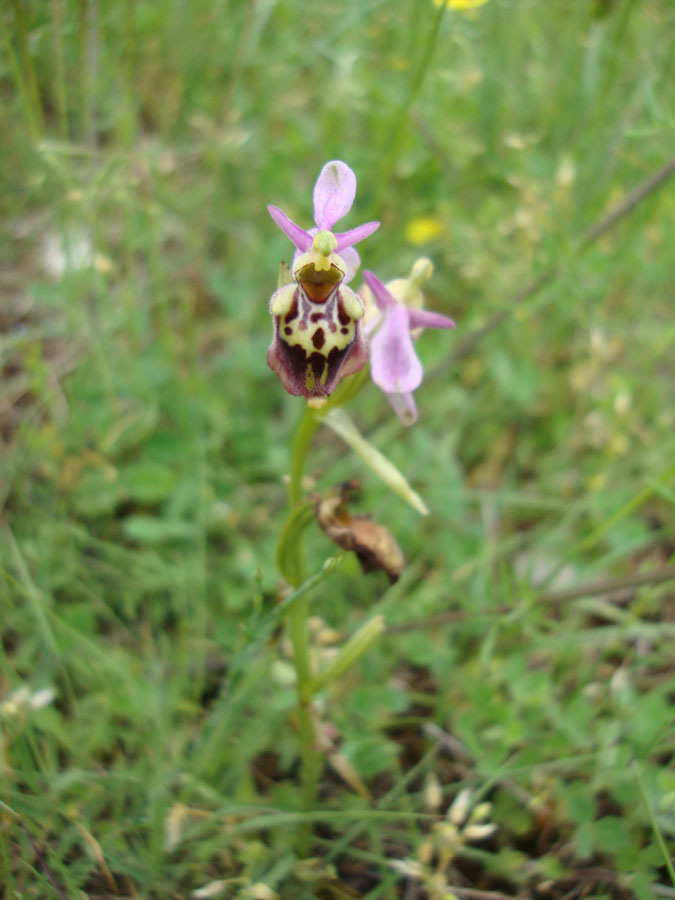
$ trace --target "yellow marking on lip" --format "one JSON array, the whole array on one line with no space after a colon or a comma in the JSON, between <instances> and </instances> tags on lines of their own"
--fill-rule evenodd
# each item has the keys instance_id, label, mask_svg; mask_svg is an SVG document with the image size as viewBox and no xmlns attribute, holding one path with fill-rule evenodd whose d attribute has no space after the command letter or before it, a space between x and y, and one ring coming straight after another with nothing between
<instances>
[{"instance_id":1,"label":"yellow marking on lip","mask_svg":"<svg viewBox=\"0 0 675 900\"><path fill-rule=\"evenodd\" d=\"M343 326L338 326L336 332L331 331L326 321L322 320L317 323L311 323L307 329L300 330L298 320L287 324L279 323L279 337L290 346L299 346L304 350L308 357L316 352L327 358L333 349L343 350L353 341L355 332L355 325L353 321ZM320 350L313 345L312 338L318 327L323 330L325 340ZM347 332L343 333L341 328L346 328Z\"/></svg>"},{"instance_id":2,"label":"yellow marking on lip","mask_svg":"<svg viewBox=\"0 0 675 900\"><path fill-rule=\"evenodd\" d=\"M352 290L347 287L343 287L341 290L341 295L345 312L353 319L359 319L363 317L364 313L364 307L359 297Z\"/></svg>"},{"instance_id":3,"label":"yellow marking on lip","mask_svg":"<svg viewBox=\"0 0 675 900\"><path fill-rule=\"evenodd\" d=\"M270 313L274 316L284 316L291 308L297 285L291 284L282 288L274 293L270 301Z\"/></svg>"}]
</instances>

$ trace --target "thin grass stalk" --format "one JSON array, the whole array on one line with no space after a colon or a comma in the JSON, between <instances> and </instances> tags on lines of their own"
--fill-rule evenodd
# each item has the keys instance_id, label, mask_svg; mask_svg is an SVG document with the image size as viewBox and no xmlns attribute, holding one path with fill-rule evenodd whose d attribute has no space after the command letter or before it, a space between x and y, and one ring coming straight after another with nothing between
<instances>
[{"instance_id":1,"label":"thin grass stalk","mask_svg":"<svg viewBox=\"0 0 675 900\"><path fill-rule=\"evenodd\" d=\"M62 33L65 19L64 14L63 0L50 0L51 10L52 33L53 75L54 79L53 90L54 102L57 113L58 129L60 137L64 140L68 138L68 120L67 116L68 104L68 98L66 82Z\"/></svg>"},{"instance_id":2,"label":"thin grass stalk","mask_svg":"<svg viewBox=\"0 0 675 900\"><path fill-rule=\"evenodd\" d=\"M80 136L84 143L90 146L94 146L93 105L93 65L95 61L91 33L93 29L93 22L94 0L78 0L79 24L79 61L80 98L81 102L80 127Z\"/></svg>"},{"instance_id":3,"label":"thin grass stalk","mask_svg":"<svg viewBox=\"0 0 675 900\"><path fill-rule=\"evenodd\" d=\"M448 355L429 372L427 379L435 379L453 367L459 361L470 354L481 341L510 317L516 307L532 297L560 275L560 267L552 267L512 296L508 307L493 314L484 325L470 332L458 344L453 353ZM587 250L675 174L675 157L673 157L628 194L624 200L583 233L574 243L575 253L579 255Z\"/></svg>"},{"instance_id":4,"label":"thin grass stalk","mask_svg":"<svg viewBox=\"0 0 675 900\"><path fill-rule=\"evenodd\" d=\"M125 33L125 39L123 55L123 64L125 84L125 92L126 112L124 124L124 140L126 145L130 147L133 142L137 127L137 108L135 99L136 42L135 17L135 0L125 0L124 9Z\"/></svg>"},{"instance_id":5,"label":"thin grass stalk","mask_svg":"<svg viewBox=\"0 0 675 900\"><path fill-rule=\"evenodd\" d=\"M446 8L445 2L439 8L436 14L407 92L405 99L394 116L393 134L388 139L388 151L380 168L380 179L378 187L375 193L375 207L380 208L383 204L384 196L399 158L404 135L409 123L411 110L424 84L436 46Z\"/></svg>"},{"instance_id":6,"label":"thin grass stalk","mask_svg":"<svg viewBox=\"0 0 675 900\"><path fill-rule=\"evenodd\" d=\"M25 74L25 83L33 108L36 123L40 133L44 133L44 120L37 76L28 47L28 29L21 0L11 0L16 24L16 30L20 56Z\"/></svg>"},{"instance_id":7,"label":"thin grass stalk","mask_svg":"<svg viewBox=\"0 0 675 900\"><path fill-rule=\"evenodd\" d=\"M673 864L673 859L664 839L660 826L652 808L642 777L639 764L636 760L633 760L632 767L640 794L647 811L648 816L660 850L663 856L664 864L674 888L675 886L675 867Z\"/></svg>"},{"instance_id":8,"label":"thin grass stalk","mask_svg":"<svg viewBox=\"0 0 675 900\"><path fill-rule=\"evenodd\" d=\"M2 33L2 38L8 58L11 72L22 104L29 133L34 141L39 141L41 137L41 127L35 111L28 87L24 78L18 58L14 50L3 15L0 13L0 29Z\"/></svg>"}]
</instances>

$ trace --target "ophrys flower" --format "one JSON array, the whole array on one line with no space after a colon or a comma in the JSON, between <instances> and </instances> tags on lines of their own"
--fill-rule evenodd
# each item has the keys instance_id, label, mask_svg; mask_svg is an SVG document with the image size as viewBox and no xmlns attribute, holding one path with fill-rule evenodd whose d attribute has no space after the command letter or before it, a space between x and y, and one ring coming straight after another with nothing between
<instances>
[{"instance_id":1,"label":"ophrys flower","mask_svg":"<svg viewBox=\"0 0 675 900\"><path fill-rule=\"evenodd\" d=\"M413 393L423 381L423 367L415 351L413 340L423 328L437 328L448 329L456 327L454 321L447 316L422 309L421 304L422 299L419 284L428 278L431 273L431 262L424 259L417 261L408 279L398 279L385 286L371 271L363 271L364 279L374 298L379 314L375 313L369 324L371 375L375 384L383 390L396 413L404 424L412 424L418 418Z\"/></svg>"},{"instance_id":2,"label":"ophrys flower","mask_svg":"<svg viewBox=\"0 0 675 900\"><path fill-rule=\"evenodd\" d=\"M270 299L270 311L274 319L275 334L268 352L268 364L276 373L289 393L304 396L314 405L319 405L333 392L340 378L359 370L367 361L367 349L362 334L361 321L364 311L361 299L345 284L361 262L352 245L368 236L379 227L379 222L370 222L343 233L334 234L330 229L351 209L356 192L356 179L351 169L342 161L332 161L323 167L314 188L314 209L316 228L306 231L298 226L278 207L268 206L271 217L297 248L292 269L295 282L280 288Z\"/></svg>"}]
</instances>

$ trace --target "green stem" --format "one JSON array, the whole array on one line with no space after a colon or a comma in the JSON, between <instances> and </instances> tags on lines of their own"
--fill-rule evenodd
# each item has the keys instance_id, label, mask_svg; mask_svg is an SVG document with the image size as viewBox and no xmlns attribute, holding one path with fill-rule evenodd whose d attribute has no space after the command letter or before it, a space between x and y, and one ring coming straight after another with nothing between
<instances>
[{"instance_id":1,"label":"green stem","mask_svg":"<svg viewBox=\"0 0 675 900\"><path fill-rule=\"evenodd\" d=\"M303 812L309 812L315 803L322 766L322 756L317 747L316 729L312 713L312 701L315 691L310 656L310 637L307 625L309 614L309 601L307 593L302 593L290 606L287 615L287 623L293 649L293 659L297 680L297 715L300 746L301 788L301 804ZM283 543L294 518L302 514L301 507L303 496L303 478L306 458L312 441L321 421L321 415L306 405L292 443L290 464L289 515L281 534L279 552L282 557ZM293 555L293 567L286 566L283 573L294 587L298 588L304 581L303 547L304 527L294 529L296 545ZM359 372L345 381L326 407L340 405L360 390L366 382ZM309 822L303 825L298 835L298 852L305 857L310 848L311 826Z\"/></svg>"},{"instance_id":2,"label":"green stem","mask_svg":"<svg viewBox=\"0 0 675 900\"><path fill-rule=\"evenodd\" d=\"M297 712L300 743L301 778L301 807L304 812L311 810L316 798L322 760L317 748L316 731L311 709L312 699L312 678L309 651L309 634L307 626L309 603L307 595L302 595L293 605L288 614L288 622L293 651L293 656L297 679L297 693L298 697ZM298 848L302 856L307 854L311 830L304 826L298 837Z\"/></svg>"},{"instance_id":3,"label":"green stem","mask_svg":"<svg viewBox=\"0 0 675 900\"><path fill-rule=\"evenodd\" d=\"M315 801L321 769L321 758L316 746L316 732L311 710L312 696L312 676L310 660L310 641L307 623L309 612L309 603L307 595L303 593L291 606L287 615L287 623L293 649L293 659L297 680L297 715L300 746L301 786L301 805L304 812L310 811ZM294 437L291 452L289 496L290 514L292 516L302 500L302 485L306 456L319 423L315 410L306 406ZM303 530L300 529L297 539L300 544L296 549L297 568L294 577L296 589L303 581ZM298 851L302 857L308 854L311 835L311 824L304 824L298 833Z\"/></svg>"},{"instance_id":4,"label":"green stem","mask_svg":"<svg viewBox=\"0 0 675 900\"><path fill-rule=\"evenodd\" d=\"M290 513L299 505L302 500L303 491L302 484L306 457L315 434L321 422L322 416L329 411L342 406L357 395L369 380L369 370L367 366L359 372L346 378L341 382L336 391L320 412L306 405L292 443L290 467L289 499Z\"/></svg>"},{"instance_id":5,"label":"green stem","mask_svg":"<svg viewBox=\"0 0 675 900\"><path fill-rule=\"evenodd\" d=\"M305 406L304 412L293 440L291 455L289 495L289 502L291 510L298 505L302 498L302 482L306 457L314 435L319 425L319 421L315 410L308 406Z\"/></svg>"}]
</instances>

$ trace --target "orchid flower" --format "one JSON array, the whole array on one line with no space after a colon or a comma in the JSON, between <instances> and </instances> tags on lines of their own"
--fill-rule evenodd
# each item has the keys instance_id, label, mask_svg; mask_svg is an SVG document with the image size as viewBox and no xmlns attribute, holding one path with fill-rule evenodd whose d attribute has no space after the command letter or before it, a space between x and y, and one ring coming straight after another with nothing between
<instances>
[{"instance_id":1,"label":"orchid flower","mask_svg":"<svg viewBox=\"0 0 675 900\"><path fill-rule=\"evenodd\" d=\"M312 250L314 240L319 232L326 231L332 234L333 226L348 214L353 204L356 191L356 177L350 167L342 161L334 160L324 165L315 184L313 194L314 216L316 227L306 231L296 224L278 207L271 205L267 207L272 219L297 248L294 260L294 269L300 255ZM334 252L341 256L346 266L345 282L350 282L360 265L360 258L353 246L375 232L381 223L373 221L364 224L345 232L334 234L336 242Z\"/></svg>"},{"instance_id":2,"label":"orchid flower","mask_svg":"<svg viewBox=\"0 0 675 900\"><path fill-rule=\"evenodd\" d=\"M369 324L371 375L375 384L383 390L396 413L404 424L409 425L416 421L417 413L413 393L421 384L423 377L422 365L415 352L413 340L426 327L448 329L456 327L453 320L441 314L422 309L419 284L430 276L432 269L430 260L417 260L409 279L398 279L385 286L371 271L363 271L364 279L372 294L379 313Z\"/></svg>"},{"instance_id":3,"label":"orchid flower","mask_svg":"<svg viewBox=\"0 0 675 900\"><path fill-rule=\"evenodd\" d=\"M299 227L278 207L267 207L275 222L297 247L292 269L294 283L280 287L270 300L270 312L274 319L274 337L268 350L267 362L290 394L305 396L310 405L320 407L335 388L340 379L361 369L367 360L367 350L361 325L364 310L361 298L345 285L361 263L352 245L369 236L379 227L379 222L370 222L343 233L334 234L330 229L352 208L356 189L356 178L351 169L342 161L331 161L323 167L314 188L314 208L316 228L306 231Z\"/></svg>"}]
</instances>

